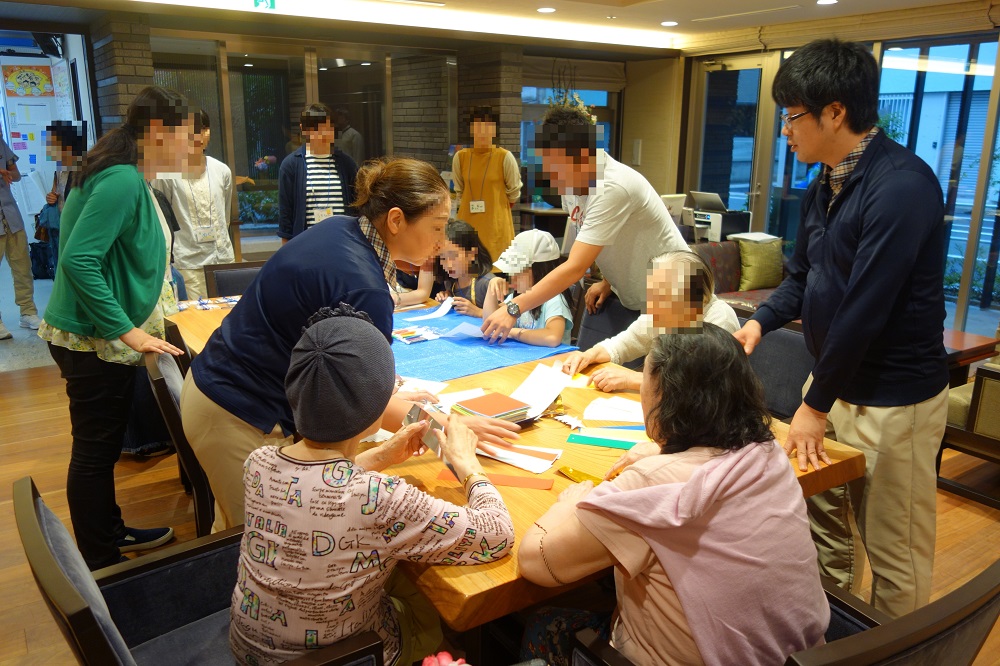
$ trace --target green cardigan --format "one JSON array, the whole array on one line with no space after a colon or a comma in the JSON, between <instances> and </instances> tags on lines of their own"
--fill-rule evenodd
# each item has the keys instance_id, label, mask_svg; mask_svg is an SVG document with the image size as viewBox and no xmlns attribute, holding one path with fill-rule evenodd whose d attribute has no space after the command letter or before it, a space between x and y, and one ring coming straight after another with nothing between
<instances>
[{"instance_id":1,"label":"green cardigan","mask_svg":"<svg viewBox=\"0 0 1000 666\"><path fill-rule=\"evenodd\" d=\"M43 318L52 327L74 334L113 340L144 322L153 310L161 293L166 267L166 249L164 236L148 186L134 165L118 165L103 170L89 177L82 186L72 190L61 213L61 230L58 267L50 300Z\"/></svg>"}]
</instances>

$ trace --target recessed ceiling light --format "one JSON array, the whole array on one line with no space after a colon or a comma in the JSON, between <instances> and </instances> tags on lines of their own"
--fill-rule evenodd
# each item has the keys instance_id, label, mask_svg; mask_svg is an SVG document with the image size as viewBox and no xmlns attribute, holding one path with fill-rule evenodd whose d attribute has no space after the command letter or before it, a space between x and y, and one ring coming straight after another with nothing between
<instances>
[{"instance_id":1,"label":"recessed ceiling light","mask_svg":"<svg viewBox=\"0 0 1000 666\"><path fill-rule=\"evenodd\" d=\"M660 25L664 27L673 27L678 25L678 22L674 21L662 21Z\"/></svg>"},{"instance_id":2,"label":"recessed ceiling light","mask_svg":"<svg viewBox=\"0 0 1000 666\"><path fill-rule=\"evenodd\" d=\"M837 4L839 0L817 0L817 4L820 5L830 5Z\"/></svg>"},{"instance_id":3,"label":"recessed ceiling light","mask_svg":"<svg viewBox=\"0 0 1000 666\"><path fill-rule=\"evenodd\" d=\"M245 62L244 67L252 67L255 66L251 63L246 63Z\"/></svg>"},{"instance_id":4,"label":"recessed ceiling light","mask_svg":"<svg viewBox=\"0 0 1000 666\"><path fill-rule=\"evenodd\" d=\"M373 63L369 62L363 62L362 61L361 66L369 66Z\"/></svg>"},{"instance_id":5,"label":"recessed ceiling light","mask_svg":"<svg viewBox=\"0 0 1000 666\"><path fill-rule=\"evenodd\" d=\"M609 19L613 19L611 20L618 18L615 16L609 15L605 18Z\"/></svg>"},{"instance_id":6,"label":"recessed ceiling light","mask_svg":"<svg viewBox=\"0 0 1000 666\"><path fill-rule=\"evenodd\" d=\"M537 12L545 14L557 12L555 8L547 7L537 8Z\"/></svg>"},{"instance_id":7,"label":"recessed ceiling light","mask_svg":"<svg viewBox=\"0 0 1000 666\"><path fill-rule=\"evenodd\" d=\"M326 67L318 67L319 71L328 71L328 68Z\"/></svg>"}]
</instances>

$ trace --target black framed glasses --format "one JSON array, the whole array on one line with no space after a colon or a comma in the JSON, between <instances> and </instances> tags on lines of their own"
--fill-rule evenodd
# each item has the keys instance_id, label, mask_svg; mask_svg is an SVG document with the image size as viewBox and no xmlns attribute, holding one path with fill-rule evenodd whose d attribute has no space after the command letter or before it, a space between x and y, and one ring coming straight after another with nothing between
<instances>
[{"instance_id":1,"label":"black framed glasses","mask_svg":"<svg viewBox=\"0 0 1000 666\"><path fill-rule=\"evenodd\" d=\"M805 111L791 115L787 114L781 114L779 117L783 125L787 129L791 130L791 123L797 119L806 115L810 112L808 111Z\"/></svg>"}]
</instances>

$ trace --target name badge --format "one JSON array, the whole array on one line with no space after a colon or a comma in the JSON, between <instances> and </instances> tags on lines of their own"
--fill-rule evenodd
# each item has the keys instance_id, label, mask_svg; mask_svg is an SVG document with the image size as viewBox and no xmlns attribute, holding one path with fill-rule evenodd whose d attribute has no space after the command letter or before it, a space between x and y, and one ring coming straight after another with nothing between
<instances>
[{"instance_id":1,"label":"name badge","mask_svg":"<svg viewBox=\"0 0 1000 666\"><path fill-rule=\"evenodd\" d=\"M314 212L314 223L318 223L334 215L332 207L326 207L324 208L315 208L313 212Z\"/></svg>"},{"instance_id":2,"label":"name badge","mask_svg":"<svg viewBox=\"0 0 1000 666\"><path fill-rule=\"evenodd\" d=\"M216 233L214 227L194 227L194 236L197 243L215 243L217 239Z\"/></svg>"},{"instance_id":3,"label":"name badge","mask_svg":"<svg viewBox=\"0 0 1000 666\"><path fill-rule=\"evenodd\" d=\"M470 213L485 213L486 209L485 200L476 200L474 201L470 201Z\"/></svg>"}]
</instances>

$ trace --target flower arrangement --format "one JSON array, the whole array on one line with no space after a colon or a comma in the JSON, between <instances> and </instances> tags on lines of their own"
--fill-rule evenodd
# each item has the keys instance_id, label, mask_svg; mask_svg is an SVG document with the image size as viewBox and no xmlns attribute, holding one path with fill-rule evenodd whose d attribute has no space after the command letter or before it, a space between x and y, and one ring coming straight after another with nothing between
<instances>
[{"instance_id":1,"label":"flower arrangement","mask_svg":"<svg viewBox=\"0 0 1000 666\"><path fill-rule=\"evenodd\" d=\"M264 171L275 164L276 164L277 160L274 155L268 155L258 158L254 163L254 167L259 171Z\"/></svg>"},{"instance_id":2,"label":"flower arrangement","mask_svg":"<svg viewBox=\"0 0 1000 666\"><path fill-rule=\"evenodd\" d=\"M445 650L435 655L426 656L423 660L421 666L462 666L468 663L462 658L455 660L451 654Z\"/></svg>"}]
</instances>

